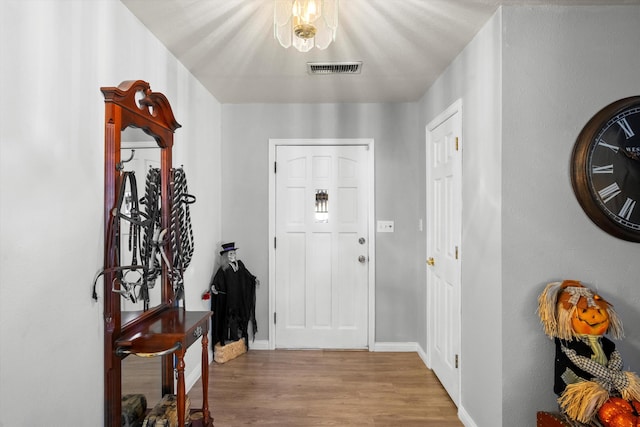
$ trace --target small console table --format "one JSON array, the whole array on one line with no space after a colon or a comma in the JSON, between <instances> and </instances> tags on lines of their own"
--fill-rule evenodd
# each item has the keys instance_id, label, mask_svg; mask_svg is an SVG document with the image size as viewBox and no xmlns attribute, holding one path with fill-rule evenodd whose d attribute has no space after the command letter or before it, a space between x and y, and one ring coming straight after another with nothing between
<instances>
[{"instance_id":1,"label":"small console table","mask_svg":"<svg viewBox=\"0 0 640 427\"><path fill-rule=\"evenodd\" d=\"M190 312L177 307L166 309L147 321L137 325L116 340L116 354L121 357L129 354L133 354L140 357L176 356L178 425L183 426L185 422L185 382L184 373L185 367L184 356L188 348L198 339L202 337L202 386L203 404L202 409L203 419L196 421L204 427L213 425L209 415L208 400L208 334L211 312Z\"/></svg>"}]
</instances>

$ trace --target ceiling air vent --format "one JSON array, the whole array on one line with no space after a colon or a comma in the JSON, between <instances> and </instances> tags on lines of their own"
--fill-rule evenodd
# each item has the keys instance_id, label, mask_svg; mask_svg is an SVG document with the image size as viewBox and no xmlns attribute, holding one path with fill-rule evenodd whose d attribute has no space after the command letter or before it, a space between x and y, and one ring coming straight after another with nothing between
<instances>
[{"instance_id":1,"label":"ceiling air vent","mask_svg":"<svg viewBox=\"0 0 640 427\"><path fill-rule=\"evenodd\" d=\"M321 75L334 74L358 74L361 72L362 62L307 62L307 70L308 74L317 74Z\"/></svg>"}]
</instances>

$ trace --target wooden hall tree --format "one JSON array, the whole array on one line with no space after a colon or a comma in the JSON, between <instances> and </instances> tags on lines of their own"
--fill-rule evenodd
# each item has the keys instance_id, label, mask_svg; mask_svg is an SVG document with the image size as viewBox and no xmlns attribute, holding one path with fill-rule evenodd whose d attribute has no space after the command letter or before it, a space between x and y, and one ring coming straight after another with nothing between
<instances>
[{"instance_id":1,"label":"wooden hall tree","mask_svg":"<svg viewBox=\"0 0 640 427\"><path fill-rule=\"evenodd\" d=\"M188 347L202 337L202 370L203 398L202 417L192 422L193 427L208 427L213 425L208 406L208 336L210 311L189 312L178 304L171 278L174 258L170 236L172 202L170 195L173 189L172 176L172 152L174 131L180 127L174 117L168 100L162 93L152 92L147 81L123 81L118 87L101 87L105 100L105 177L104 210L105 244L103 277L104 283L104 425L108 427L121 426L122 359L131 355L162 358L162 395L177 394L178 425L184 426L185 404L184 357ZM137 128L153 138L160 152L160 213L159 228L164 238L154 238L158 251L162 253L162 259L157 300L152 308L145 302L143 309L123 311L122 294L127 294L127 284L124 279L126 273L141 270L144 266L123 263L119 242L121 238L119 230L121 212L126 194L122 185L126 179L121 152L122 133L128 128ZM174 371L177 384L174 388Z\"/></svg>"}]
</instances>

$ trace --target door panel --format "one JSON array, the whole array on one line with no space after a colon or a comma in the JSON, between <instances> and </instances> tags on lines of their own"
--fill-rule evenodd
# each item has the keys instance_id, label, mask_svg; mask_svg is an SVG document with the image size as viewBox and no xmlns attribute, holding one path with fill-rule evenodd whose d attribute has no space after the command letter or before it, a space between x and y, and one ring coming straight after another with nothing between
<instances>
[{"instance_id":1,"label":"door panel","mask_svg":"<svg viewBox=\"0 0 640 427\"><path fill-rule=\"evenodd\" d=\"M277 241L275 253L275 309L276 313L275 338L276 348L363 348L367 347L368 295L368 246L359 243L360 237L368 241L368 158L365 146L276 146L277 171L275 179L276 197L275 227ZM359 256L364 256L365 262L359 262Z\"/></svg>"},{"instance_id":2,"label":"door panel","mask_svg":"<svg viewBox=\"0 0 640 427\"><path fill-rule=\"evenodd\" d=\"M287 291L287 295L285 296L290 303L286 305L288 323L291 328L303 328L305 324L306 314L306 290L304 285L306 274L305 252L306 244L306 236L302 233L289 233L286 238L288 239L287 243L290 249L288 252L289 259L285 260L290 267L283 277L287 284L282 288Z\"/></svg>"}]
</instances>

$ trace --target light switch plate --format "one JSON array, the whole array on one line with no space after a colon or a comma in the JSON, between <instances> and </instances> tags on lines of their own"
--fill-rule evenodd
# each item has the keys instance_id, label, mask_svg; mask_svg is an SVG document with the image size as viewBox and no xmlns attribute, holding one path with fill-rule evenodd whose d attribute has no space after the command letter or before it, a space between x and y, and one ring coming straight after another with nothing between
<instances>
[{"instance_id":1,"label":"light switch plate","mask_svg":"<svg viewBox=\"0 0 640 427\"><path fill-rule=\"evenodd\" d=\"M377 221L377 232L394 232L394 221L384 220L381 220Z\"/></svg>"}]
</instances>

